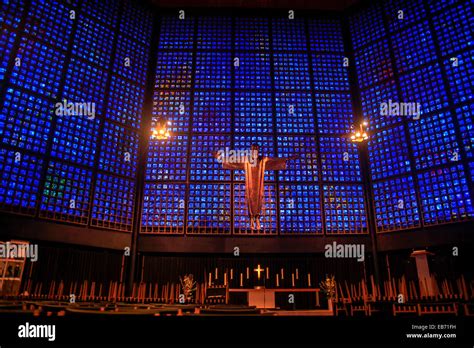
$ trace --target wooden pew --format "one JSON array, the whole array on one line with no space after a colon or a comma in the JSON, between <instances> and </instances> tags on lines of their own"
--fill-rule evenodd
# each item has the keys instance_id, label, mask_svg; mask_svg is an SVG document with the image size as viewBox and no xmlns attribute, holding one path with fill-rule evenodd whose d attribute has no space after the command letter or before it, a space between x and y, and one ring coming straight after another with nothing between
<instances>
[{"instance_id":1,"label":"wooden pew","mask_svg":"<svg viewBox=\"0 0 474 348\"><path fill-rule=\"evenodd\" d=\"M419 313L418 308L419 305L413 304L402 304L394 303L392 308L393 310L393 316L396 316L401 314L404 315L406 314L411 315L415 315Z\"/></svg>"},{"instance_id":2,"label":"wooden pew","mask_svg":"<svg viewBox=\"0 0 474 348\"><path fill-rule=\"evenodd\" d=\"M458 314L458 307L457 303L451 302L453 303L436 303L418 304L418 314L419 316L428 315L442 314L453 315L453 314L457 316Z\"/></svg>"}]
</instances>

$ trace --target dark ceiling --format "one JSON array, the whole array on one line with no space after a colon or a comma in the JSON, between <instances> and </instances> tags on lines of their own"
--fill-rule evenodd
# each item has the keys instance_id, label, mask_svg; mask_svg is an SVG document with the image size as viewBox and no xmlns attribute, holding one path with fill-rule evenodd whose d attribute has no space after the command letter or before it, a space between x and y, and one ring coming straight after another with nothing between
<instances>
[{"instance_id":1,"label":"dark ceiling","mask_svg":"<svg viewBox=\"0 0 474 348\"><path fill-rule=\"evenodd\" d=\"M280 9L293 9L330 10L343 10L354 4L359 3L361 0L202 0L198 1L194 0L150 0L156 7L175 8L181 7L186 8L192 7L195 8L257 8Z\"/></svg>"}]
</instances>

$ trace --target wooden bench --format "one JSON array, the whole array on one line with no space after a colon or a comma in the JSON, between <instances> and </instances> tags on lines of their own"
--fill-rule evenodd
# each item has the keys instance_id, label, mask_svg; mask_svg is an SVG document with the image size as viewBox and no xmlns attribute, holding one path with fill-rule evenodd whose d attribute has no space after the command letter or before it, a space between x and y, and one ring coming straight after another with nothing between
<instances>
[{"instance_id":1,"label":"wooden bench","mask_svg":"<svg viewBox=\"0 0 474 348\"><path fill-rule=\"evenodd\" d=\"M415 315L419 313L418 308L419 305L413 304L396 304L394 303L392 309L393 307L393 315L396 316L401 314L404 315L406 314L411 315Z\"/></svg>"},{"instance_id":2,"label":"wooden bench","mask_svg":"<svg viewBox=\"0 0 474 348\"><path fill-rule=\"evenodd\" d=\"M427 315L444 314L453 315L453 314L457 316L458 314L458 306L456 303L452 302L453 303L436 303L422 304L418 304L418 315L420 316Z\"/></svg>"}]
</instances>

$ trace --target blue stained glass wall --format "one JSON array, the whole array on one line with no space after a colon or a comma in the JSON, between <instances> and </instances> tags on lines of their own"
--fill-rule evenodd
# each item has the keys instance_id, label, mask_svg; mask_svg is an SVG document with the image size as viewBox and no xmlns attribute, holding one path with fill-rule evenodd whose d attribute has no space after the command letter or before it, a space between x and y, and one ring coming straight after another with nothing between
<instances>
[{"instance_id":1,"label":"blue stained glass wall","mask_svg":"<svg viewBox=\"0 0 474 348\"><path fill-rule=\"evenodd\" d=\"M155 183L147 182L144 186L144 196L142 216L142 233L157 233L155 232L174 234L180 234L184 233L185 200L186 196L186 184Z\"/></svg>"},{"instance_id":2,"label":"blue stained glass wall","mask_svg":"<svg viewBox=\"0 0 474 348\"><path fill-rule=\"evenodd\" d=\"M213 156L209 156L209 149L214 148L218 144L222 149L229 148L230 150L231 140L230 136L216 135L194 135L192 143L190 165L190 179L193 181L213 181L226 182L230 181L231 176L231 172L222 168L222 166Z\"/></svg>"},{"instance_id":3,"label":"blue stained glass wall","mask_svg":"<svg viewBox=\"0 0 474 348\"><path fill-rule=\"evenodd\" d=\"M24 91L12 88L8 88L5 96L3 107L0 114L0 133L3 145L10 145L45 154L48 140L47 134L49 134L53 117L53 111L50 103L46 100Z\"/></svg>"},{"instance_id":4,"label":"blue stained glass wall","mask_svg":"<svg viewBox=\"0 0 474 348\"><path fill-rule=\"evenodd\" d=\"M371 167L371 177L375 180L407 173L411 170L407 143L405 137L403 126L396 126L396 127L386 129L372 135L371 139L369 141L369 152Z\"/></svg>"},{"instance_id":5,"label":"blue stained glass wall","mask_svg":"<svg viewBox=\"0 0 474 348\"><path fill-rule=\"evenodd\" d=\"M390 32L397 31L406 27L420 20L425 18L427 13L426 9L424 5L424 0L387 0L383 5L384 13L387 19L387 25Z\"/></svg>"},{"instance_id":6,"label":"blue stained glass wall","mask_svg":"<svg viewBox=\"0 0 474 348\"><path fill-rule=\"evenodd\" d=\"M271 89L271 75L270 54L261 52L256 53L250 52L237 52L238 64L235 68L235 80L236 78L235 87L243 89L248 88Z\"/></svg>"},{"instance_id":7,"label":"blue stained glass wall","mask_svg":"<svg viewBox=\"0 0 474 348\"><path fill-rule=\"evenodd\" d=\"M188 234L215 234L219 233L230 234L231 219L230 221L231 207L230 199L231 193L231 184L191 184L189 190L188 230L187 231Z\"/></svg>"},{"instance_id":8,"label":"blue stained glass wall","mask_svg":"<svg viewBox=\"0 0 474 348\"><path fill-rule=\"evenodd\" d=\"M116 229L127 231L131 231L132 227L135 190L135 181L102 173L98 173L93 200L93 206L91 218L91 225L100 227Z\"/></svg>"},{"instance_id":9,"label":"blue stained glass wall","mask_svg":"<svg viewBox=\"0 0 474 348\"><path fill-rule=\"evenodd\" d=\"M315 182L319 181L318 174L319 169L317 160L318 156L318 152L315 136L288 136L280 135L277 137L278 147L278 157L288 157L296 155L299 156L290 163L287 164L287 169L278 172L279 181L290 182Z\"/></svg>"},{"instance_id":10,"label":"blue stained glass wall","mask_svg":"<svg viewBox=\"0 0 474 348\"><path fill-rule=\"evenodd\" d=\"M388 231L419 227L421 223L413 180L412 176L403 176L392 179L390 179L374 183L374 203L376 212L375 221L379 231Z\"/></svg>"},{"instance_id":11,"label":"blue stained glass wall","mask_svg":"<svg viewBox=\"0 0 474 348\"><path fill-rule=\"evenodd\" d=\"M295 92L289 91L287 92L276 92L275 97L276 120L277 126L277 133L281 134L284 133L300 134L304 133L309 134L314 134L316 125L315 125L313 113L313 102L311 93L301 92Z\"/></svg>"},{"instance_id":12,"label":"blue stained glass wall","mask_svg":"<svg viewBox=\"0 0 474 348\"><path fill-rule=\"evenodd\" d=\"M163 119L170 120L171 139L149 141L141 229L143 233L194 234L354 234L367 232L366 207L357 149L342 136L351 131L355 116L346 59L352 45L355 69L363 115L370 123L369 159L378 232L394 231L472 219L473 117L473 34L472 11L469 1L388 0L371 4L348 17L350 40L344 43L342 18L238 16L195 16L159 15L154 20L151 12L129 0L17 1L3 1L1 6L0 105L0 210L39 218L128 232L132 231L138 155L138 143L147 78L154 78L152 126ZM242 170L224 170L210 153L220 149L249 149L253 143L260 143L263 156L293 157L286 170L265 172L265 201L261 231L249 229ZM153 26L157 28L157 57L150 57ZM149 77L149 59L156 60L155 75Z\"/></svg>"},{"instance_id":13,"label":"blue stained glass wall","mask_svg":"<svg viewBox=\"0 0 474 348\"><path fill-rule=\"evenodd\" d=\"M346 234L348 229L354 233L362 233L367 226L366 219L366 212L362 185L324 185L324 208L326 223L326 234Z\"/></svg>"},{"instance_id":14,"label":"blue stained glass wall","mask_svg":"<svg viewBox=\"0 0 474 348\"><path fill-rule=\"evenodd\" d=\"M473 36L472 10L468 1L388 0L381 4L375 4L350 17L350 28L355 54L363 114L370 123L369 157L375 198L376 225L379 232L393 231L472 219L472 172L466 159L472 158L473 131L472 102L473 89L472 78L473 71L472 54Z\"/></svg>"},{"instance_id":15,"label":"blue stained glass wall","mask_svg":"<svg viewBox=\"0 0 474 348\"><path fill-rule=\"evenodd\" d=\"M424 223L428 225L457 221L471 217L473 213L472 201L467 183L466 176L463 166L458 165L431 170L418 173L418 179L420 187L420 194L422 198L422 211Z\"/></svg>"},{"instance_id":16,"label":"blue stained glass wall","mask_svg":"<svg viewBox=\"0 0 474 348\"><path fill-rule=\"evenodd\" d=\"M470 104L462 105L455 107L455 112L459 126L461 138L460 141L465 149L466 157L471 160L474 156L474 104L472 103Z\"/></svg>"},{"instance_id":17,"label":"blue stained glass wall","mask_svg":"<svg viewBox=\"0 0 474 348\"><path fill-rule=\"evenodd\" d=\"M17 34L11 30L5 27L2 27L1 30L0 42L0 46L3 51L0 59L0 81L4 80L11 52L12 52L15 41Z\"/></svg>"},{"instance_id":18,"label":"blue stained glass wall","mask_svg":"<svg viewBox=\"0 0 474 348\"><path fill-rule=\"evenodd\" d=\"M153 21L149 11L128 0L87 0L77 1L34 0L28 1L3 1L0 13L2 26L1 43L0 78L2 82L0 102L1 165L2 181L0 199L0 210L34 216L39 218L131 232L133 223L136 171L138 151L138 135L143 104Z\"/></svg>"},{"instance_id":19,"label":"blue stained glass wall","mask_svg":"<svg viewBox=\"0 0 474 348\"><path fill-rule=\"evenodd\" d=\"M354 122L354 117L350 94L345 92L339 93L322 93L316 92L315 97L316 109L319 132L324 134L343 135L350 133Z\"/></svg>"},{"instance_id":20,"label":"blue stained glass wall","mask_svg":"<svg viewBox=\"0 0 474 348\"><path fill-rule=\"evenodd\" d=\"M298 234L303 233L313 234L315 228L318 233L321 233L323 229L322 218L320 213L321 209L320 192L319 187L315 185L280 184L280 221L282 233L294 233Z\"/></svg>"},{"instance_id":21,"label":"blue stained glass wall","mask_svg":"<svg viewBox=\"0 0 474 348\"><path fill-rule=\"evenodd\" d=\"M474 82L471 76L472 71L474 71L474 50L468 50L464 52L450 57L449 56L444 58L444 65L449 83L449 87L454 103L462 103L474 100Z\"/></svg>"},{"instance_id":22,"label":"blue stained glass wall","mask_svg":"<svg viewBox=\"0 0 474 348\"><path fill-rule=\"evenodd\" d=\"M34 215L39 194L40 181L37 174L40 172L44 163L41 158L17 151L16 152L2 148L0 151L0 158L2 165L0 168L1 179L0 188L0 209L6 210L28 215Z\"/></svg>"},{"instance_id":23,"label":"blue stained glass wall","mask_svg":"<svg viewBox=\"0 0 474 348\"><path fill-rule=\"evenodd\" d=\"M192 125L194 133L231 133L232 107L232 94L228 91L194 91L194 114ZM185 119L189 120L189 111L188 113ZM185 110L189 110L189 107L185 108ZM185 111L182 115L186 115ZM184 128L182 131L186 131Z\"/></svg>"},{"instance_id":24,"label":"blue stained glass wall","mask_svg":"<svg viewBox=\"0 0 474 348\"><path fill-rule=\"evenodd\" d=\"M194 21L191 17L186 20L182 20L175 16L165 16L161 18L160 32L159 47L161 49L193 49Z\"/></svg>"},{"instance_id":25,"label":"blue stained glass wall","mask_svg":"<svg viewBox=\"0 0 474 348\"><path fill-rule=\"evenodd\" d=\"M74 21L70 15L68 6L59 2L35 0L33 0L30 8L29 8L25 26L25 32L33 36L38 40L59 48L66 50L68 44L72 39L72 29Z\"/></svg>"},{"instance_id":26,"label":"blue stained glass wall","mask_svg":"<svg viewBox=\"0 0 474 348\"><path fill-rule=\"evenodd\" d=\"M416 169L423 169L429 167L456 162L462 159L454 128L454 123L450 112L444 112L440 113L435 113L428 116L424 117L418 122L411 123L409 132L413 151L414 161L414 165Z\"/></svg>"},{"instance_id":27,"label":"blue stained glass wall","mask_svg":"<svg viewBox=\"0 0 474 348\"><path fill-rule=\"evenodd\" d=\"M88 220L89 210L90 205L89 198L89 192L91 187L92 175L92 170L89 170L75 166L55 161L52 161L48 164L44 188L42 194L40 215L42 218L56 220L65 220L81 224L86 224Z\"/></svg>"},{"instance_id":28,"label":"blue stained glass wall","mask_svg":"<svg viewBox=\"0 0 474 348\"><path fill-rule=\"evenodd\" d=\"M356 68L359 80L359 87L364 88L387 79L393 77L393 72L388 44L388 39L382 39L367 46L361 49L356 52L355 61Z\"/></svg>"},{"instance_id":29,"label":"blue stained glass wall","mask_svg":"<svg viewBox=\"0 0 474 348\"><path fill-rule=\"evenodd\" d=\"M358 153L354 145L341 137L350 131L354 117L342 25L339 19L316 18L258 17L192 16L188 14L180 19L177 14L161 16L154 91L153 124L169 120L172 136L166 140L151 140L148 155L145 199L141 233L233 234L242 235L253 234L266 235L285 234L319 234L325 232L346 234L367 232L365 207ZM253 143L259 144L262 156L296 157L288 162L286 170L265 172L265 198L259 231L250 229L245 196L244 169L226 170L211 154L216 151L249 150ZM324 226L324 194L328 195L333 183L349 184L347 194L355 190L358 199L346 198L343 209L326 210L328 224ZM179 209L167 207L169 201L164 194L182 201ZM165 186L177 192L159 192L152 188ZM156 214L166 210L178 224L173 224L165 214ZM346 216L341 220L335 215L341 212ZM285 205L289 199L295 202L291 207ZM352 207L358 211L355 215L349 212ZM151 207L151 201L160 206Z\"/></svg>"},{"instance_id":30,"label":"blue stained glass wall","mask_svg":"<svg viewBox=\"0 0 474 348\"><path fill-rule=\"evenodd\" d=\"M322 179L325 181L341 182L339 181L360 182L361 180L361 176L358 150L356 145L347 141L347 139L339 137L320 137Z\"/></svg>"},{"instance_id":31,"label":"blue stained glass wall","mask_svg":"<svg viewBox=\"0 0 474 348\"><path fill-rule=\"evenodd\" d=\"M239 92L235 97L235 132L240 133L244 133L248 132L253 133L273 133L273 102L271 93L253 91L251 92Z\"/></svg>"},{"instance_id":32,"label":"blue stained glass wall","mask_svg":"<svg viewBox=\"0 0 474 348\"><path fill-rule=\"evenodd\" d=\"M9 28L17 29L21 22L23 13L25 10L25 0L20 0L18 1L2 1L0 15L0 23L5 23Z\"/></svg>"},{"instance_id":33,"label":"blue stained glass wall","mask_svg":"<svg viewBox=\"0 0 474 348\"><path fill-rule=\"evenodd\" d=\"M238 50L269 50L270 46L269 32L268 28L269 22L268 18L256 17L240 17L235 19L235 28L236 32L235 37L235 48Z\"/></svg>"}]
</instances>

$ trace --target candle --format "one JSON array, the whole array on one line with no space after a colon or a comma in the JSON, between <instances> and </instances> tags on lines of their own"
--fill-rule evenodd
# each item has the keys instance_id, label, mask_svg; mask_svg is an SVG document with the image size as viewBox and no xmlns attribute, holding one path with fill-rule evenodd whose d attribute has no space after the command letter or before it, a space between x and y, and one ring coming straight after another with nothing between
<instances>
[{"instance_id":1,"label":"candle","mask_svg":"<svg viewBox=\"0 0 474 348\"><path fill-rule=\"evenodd\" d=\"M210 271L209 276L209 286L211 286L212 282L212 274Z\"/></svg>"},{"instance_id":2,"label":"candle","mask_svg":"<svg viewBox=\"0 0 474 348\"><path fill-rule=\"evenodd\" d=\"M284 271L282 267L281 269L281 278L283 281L284 277Z\"/></svg>"},{"instance_id":3,"label":"candle","mask_svg":"<svg viewBox=\"0 0 474 348\"><path fill-rule=\"evenodd\" d=\"M240 273L240 286L243 287L243 273Z\"/></svg>"},{"instance_id":4,"label":"candle","mask_svg":"<svg viewBox=\"0 0 474 348\"><path fill-rule=\"evenodd\" d=\"M224 273L224 285L227 286L227 273Z\"/></svg>"},{"instance_id":5,"label":"candle","mask_svg":"<svg viewBox=\"0 0 474 348\"><path fill-rule=\"evenodd\" d=\"M233 280L233 269L231 269L230 272L230 279Z\"/></svg>"},{"instance_id":6,"label":"candle","mask_svg":"<svg viewBox=\"0 0 474 348\"><path fill-rule=\"evenodd\" d=\"M216 268L215 271L215 278L217 281L218 277L218 268Z\"/></svg>"},{"instance_id":7,"label":"candle","mask_svg":"<svg viewBox=\"0 0 474 348\"><path fill-rule=\"evenodd\" d=\"M247 267L246 270L246 278L249 279L249 267Z\"/></svg>"},{"instance_id":8,"label":"candle","mask_svg":"<svg viewBox=\"0 0 474 348\"><path fill-rule=\"evenodd\" d=\"M310 273L308 273L308 287L311 287L311 280Z\"/></svg>"},{"instance_id":9,"label":"candle","mask_svg":"<svg viewBox=\"0 0 474 348\"><path fill-rule=\"evenodd\" d=\"M292 273L292 287L295 287L295 280L294 273Z\"/></svg>"},{"instance_id":10,"label":"candle","mask_svg":"<svg viewBox=\"0 0 474 348\"><path fill-rule=\"evenodd\" d=\"M270 270L267 266L267 279L270 279Z\"/></svg>"},{"instance_id":11,"label":"candle","mask_svg":"<svg viewBox=\"0 0 474 348\"><path fill-rule=\"evenodd\" d=\"M299 271L297 267L296 269L296 278L298 281L299 277Z\"/></svg>"},{"instance_id":12,"label":"candle","mask_svg":"<svg viewBox=\"0 0 474 348\"><path fill-rule=\"evenodd\" d=\"M279 276L280 275L276 274L276 286L279 287Z\"/></svg>"}]
</instances>

